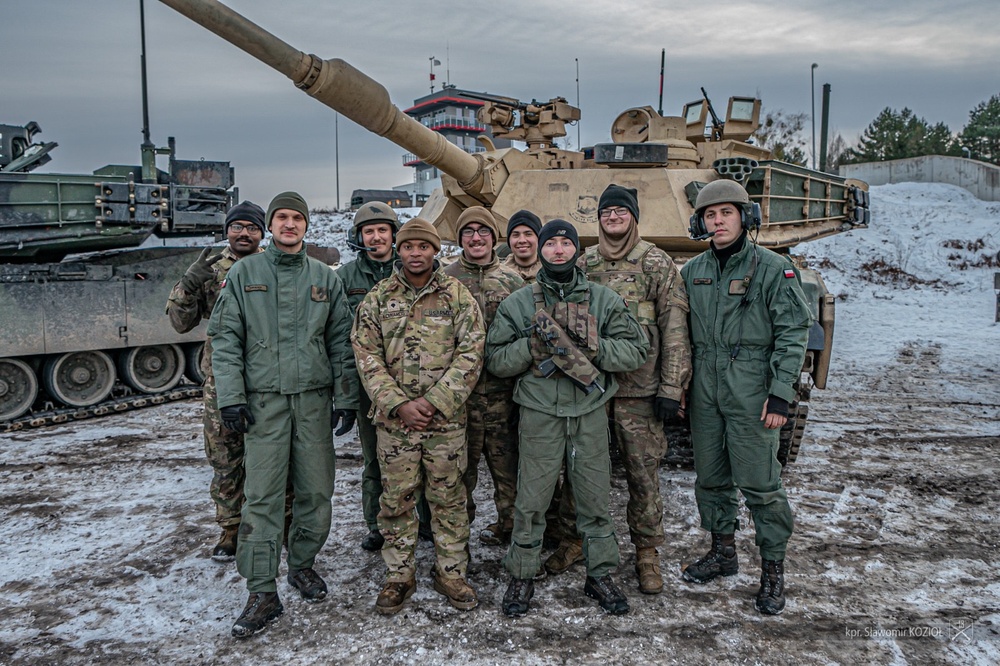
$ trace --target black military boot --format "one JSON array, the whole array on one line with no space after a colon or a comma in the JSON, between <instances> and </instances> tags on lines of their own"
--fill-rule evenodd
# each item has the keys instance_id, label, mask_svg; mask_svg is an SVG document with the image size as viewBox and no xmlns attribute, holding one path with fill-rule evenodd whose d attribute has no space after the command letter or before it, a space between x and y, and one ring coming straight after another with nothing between
<instances>
[{"instance_id":1,"label":"black military boot","mask_svg":"<svg viewBox=\"0 0 1000 666\"><path fill-rule=\"evenodd\" d=\"M380 551L384 544L385 540L378 529L373 529L368 534L363 540L361 544L361 548L367 551Z\"/></svg>"},{"instance_id":2,"label":"black military boot","mask_svg":"<svg viewBox=\"0 0 1000 666\"><path fill-rule=\"evenodd\" d=\"M762 560L762 569L760 581L760 588L756 596L755 603L756 609L763 614L772 615L780 614L785 607L784 588L784 571L783 560Z\"/></svg>"},{"instance_id":3,"label":"black military boot","mask_svg":"<svg viewBox=\"0 0 1000 666\"><path fill-rule=\"evenodd\" d=\"M232 636L239 639L248 638L265 628L268 624L278 619L283 614L283 607L278 596L277 592L267 592L263 593L250 593L247 603L243 611L233 626L231 632Z\"/></svg>"},{"instance_id":4,"label":"black military boot","mask_svg":"<svg viewBox=\"0 0 1000 666\"><path fill-rule=\"evenodd\" d=\"M534 579L524 579L512 578L508 586L502 601L502 609L505 615L509 617L520 617L526 614L529 608L529 603L533 596L534 590Z\"/></svg>"},{"instance_id":5,"label":"black military boot","mask_svg":"<svg viewBox=\"0 0 1000 666\"><path fill-rule=\"evenodd\" d=\"M620 615L628 613L630 609L627 599L624 593L613 581L609 574L600 578L587 577L584 589L586 595L597 600L602 608L609 614Z\"/></svg>"},{"instance_id":6,"label":"black military boot","mask_svg":"<svg viewBox=\"0 0 1000 666\"><path fill-rule=\"evenodd\" d=\"M328 590L326 584L320 576L311 568L303 568L305 569L290 570L287 576L288 583L293 587L299 590L304 600L311 603L322 601L327 595Z\"/></svg>"},{"instance_id":7,"label":"black military boot","mask_svg":"<svg viewBox=\"0 0 1000 666\"><path fill-rule=\"evenodd\" d=\"M731 576L738 573L738 560L735 545L735 534L722 534L712 532L712 544L708 553L695 562L684 567L682 571L682 576L684 580L697 583L706 583L720 576Z\"/></svg>"},{"instance_id":8,"label":"black military boot","mask_svg":"<svg viewBox=\"0 0 1000 666\"><path fill-rule=\"evenodd\" d=\"M216 561L223 562L229 562L234 560L237 548L239 524L231 526L225 526L221 535L211 554L211 558Z\"/></svg>"}]
</instances>

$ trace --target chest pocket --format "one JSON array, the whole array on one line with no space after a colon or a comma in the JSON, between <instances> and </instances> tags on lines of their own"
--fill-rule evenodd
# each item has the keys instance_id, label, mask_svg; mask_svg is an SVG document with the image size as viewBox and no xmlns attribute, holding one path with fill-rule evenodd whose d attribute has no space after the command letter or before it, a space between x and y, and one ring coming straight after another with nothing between
<instances>
[{"instance_id":1,"label":"chest pocket","mask_svg":"<svg viewBox=\"0 0 1000 666\"><path fill-rule=\"evenodd\" d=\"M656 325L656 311L655 304L647 299L647 286L645 276L642 272L630 273L617 272L610 274L605 284L621 296L625 301L630 312L640 325L646 327L652 327Z\"/></svg>"}]
</instances>

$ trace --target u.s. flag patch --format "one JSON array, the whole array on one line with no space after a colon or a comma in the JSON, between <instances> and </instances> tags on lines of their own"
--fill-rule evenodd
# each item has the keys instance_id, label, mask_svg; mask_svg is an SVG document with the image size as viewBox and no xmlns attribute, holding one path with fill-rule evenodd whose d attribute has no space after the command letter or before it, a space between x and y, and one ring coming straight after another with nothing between
<instances>
[{"instance_id":1,"label":"u.s. flag patch","mask_svg":"<svg viewBox=\"0 0 1000 666\"><path fill-rule=\"evenodd\" d=\"M795 274L794 270L789 268L790 269L784 269L783 273L785 278L794 278Z\"/></svg>"}]
</instances>

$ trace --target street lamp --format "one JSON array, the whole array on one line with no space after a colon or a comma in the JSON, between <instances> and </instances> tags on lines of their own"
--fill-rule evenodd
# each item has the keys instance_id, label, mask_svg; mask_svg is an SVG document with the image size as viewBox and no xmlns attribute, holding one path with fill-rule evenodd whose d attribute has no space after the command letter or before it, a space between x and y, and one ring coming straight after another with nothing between
<instances>
[{"instance_id":1,"label":"street lamp","mask_svg":"<svg viewBox=\"0 0 1000 666\"><path fill-rule=\"evenodd\" d=\"M812 63L811 68L811 99L812 109L811 114L812 136L812 168L816 170L816 141L815 118L815 87L814 76L815 70L819 65L816 63Z\"/></svg>"}]
</instances>

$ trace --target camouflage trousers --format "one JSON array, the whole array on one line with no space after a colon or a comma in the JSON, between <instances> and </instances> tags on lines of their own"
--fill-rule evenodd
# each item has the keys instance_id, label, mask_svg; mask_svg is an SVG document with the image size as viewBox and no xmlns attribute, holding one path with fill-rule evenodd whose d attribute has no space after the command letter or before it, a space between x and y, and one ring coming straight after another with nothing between
<instances>
[{"instance_id":1,"label":"camouflage trousers","mask_svg":"<svg viewBox=\"0 0 1000 666\"><path fill-rule=\"evenodd\" d=\"M377 446L383 489L378 517L378 527L386 541L381 552L387 567L387 582L399 582L411 579L415 576L415 550L418 533L418 521L415 508L421 489L429 505L437 562L437 573L443 578L465 577L468 560L469 528L465 487L462 481L467 465L465 428L444 431L389 431L379 426Z\"/></svg>"},{"instance_id":2,"label":"camouflage trousers","mask_svg":"<svg viewBox=\"0 0 1000 666\"><path fill-rule=\"evenodd\" d=\"M312 568L317 554L325 543L331 526L335 470L335 457L332 439L331 390L326 388L293 394L255 393L248 394L248 406L255 419L245 437L246 501L243 507L236 558L238 571L245 578L249 592L274 592L285 528L284 509L286 490L290 478L295 492L291 522L287 537L288 569Z\"/></svg>"},{"instance_id":3,"label":"camouflage trousers","mask_svg":"<svg viewBox=\"0 0 1000 666\"><path fill-rule=\"evenodd\" d=\"M473 393L467 403L467 416L466 434L468 445L468 466L463 478L467 496L467 506L470 526L474 521L476 510L473 493L477 485L480 457L485 454L486 462L494 484L494 499L500 524L512 522L517 479L518 447L516 436L510 429L514 405L511 394L507 392L495 392L485 394Z\"/></svg>"},{"instance_id":4,"label":"camouflage trousers","mask_svg":"<svg viewBox=\"0 0 1000 666\"><path fill-rule=\"evenodd\" d=\"M663 507L659 481L659 465L667 450L667 442L662 422L653 415L653 398L616 398L610 402L609 415L614 436L618 445L626 475L629 492L626 514L631 540L636 548L659 547L665 542L663 527Z\"/></svg>"},{"instance_id":5,"label":"camouflage trousers","mask_svg":"<svg viewBox=\"0 0 1000 666\"><path fill-rule=\"evenodd\" d=\"M382 492L382 483L377 452L377 433L376 428L369 414L372 404L367 393L362 388L359 392L360 408L357 413L357 425L363 460L361 488L363 518L369 531L374 531L378 529L377 517L380 510L380 499ZM420 523L428 526L430 522L430 511L425 497L421 491L417 505L417 511Z\"/></svg>"},{"instance_id":6,"label":"camouflage trousers","mask_svg":"<svg viewBox=\"0 0 1000 666\"><path fill-rule=\"evenodd\" d=\"M203 387L203 397L204 401L203 420L204 439L206 455L213 470L213 477L210 487L210 494L216 505L216 521L222 527L240 526L242 508L245 501L244 490L245 475L244 464L244 436L229 430L222 425L221 416L217 402L217 394L214 376L208 371ZM290 523L294 494L290 477L286 485L285 506L285 525Z\"/></svg>"},{"instance_id":7,"label":"camouflage trousers","mask_svg":"<svg viewBox=\"0 0 1000 666\"><path fill-rule=\"evenodd\" d=\"M224 428L218 406L214 375L208 374L203 385L203 398L204 402L203 419L204 440L206 456L213 470L213 476L210 486L210 494L216 506L216 520L221 527L239 526L240 514L244 501L244 442L243 435Z\"/></svg>"}]
</instances>

